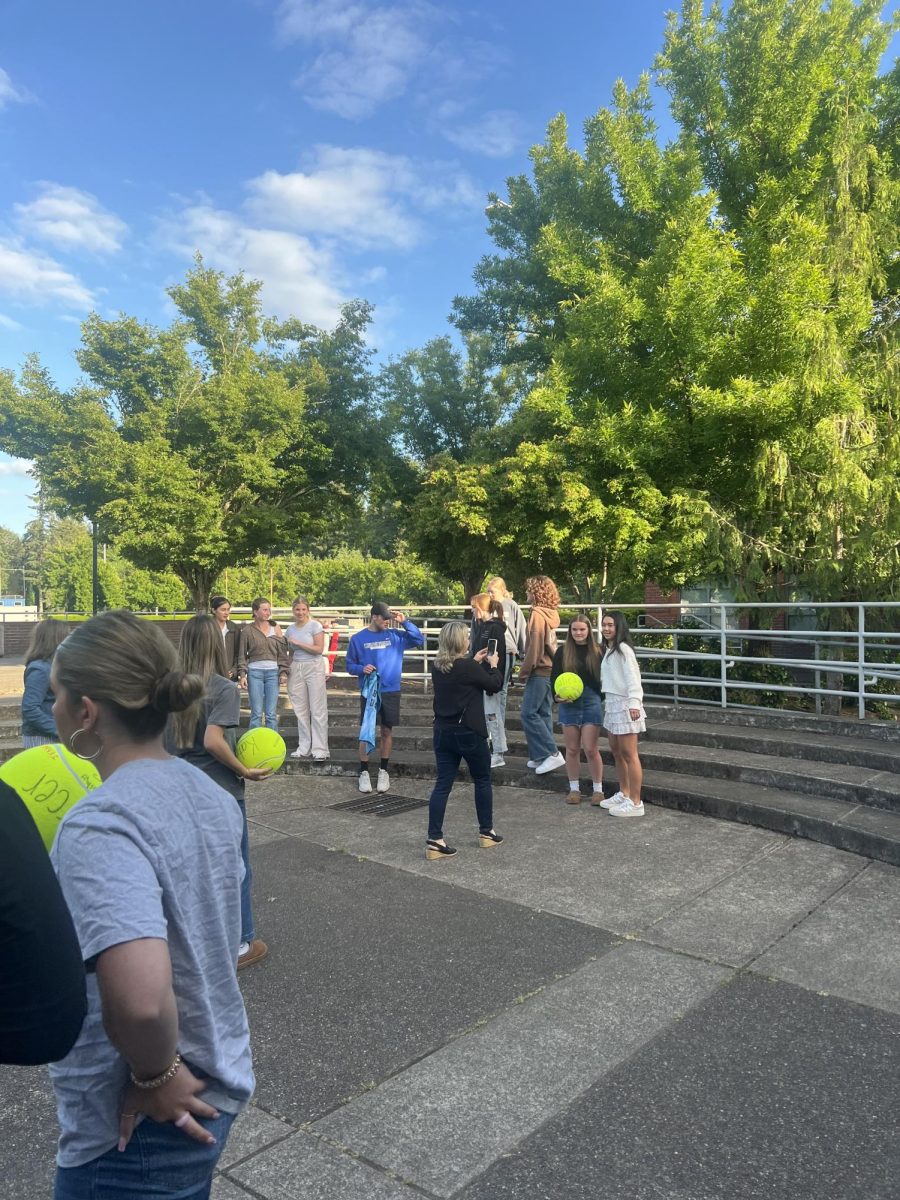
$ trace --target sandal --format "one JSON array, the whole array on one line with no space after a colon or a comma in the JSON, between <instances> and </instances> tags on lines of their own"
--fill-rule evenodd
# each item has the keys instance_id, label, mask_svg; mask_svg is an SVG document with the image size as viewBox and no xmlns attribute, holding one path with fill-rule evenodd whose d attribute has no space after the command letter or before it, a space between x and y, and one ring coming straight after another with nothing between
<instances>
[{"instance_id":1,"label":"sandal","mask_svg":"<svg viewBox=\"0 0 900 1200\"><path fill-rule=\"evenodd\" d=\"M479 831L479 844L481 848L489 848L498 845L504 841L503 837L499 835L492 829L487 831Z\"/></svg>"},{"instance_id":2,"label":"sandal","mask_svg":"<svg viewBox=\"0 0 900 1200\"><path fill-rule=\"evenodd\" d=\"M426 843L426 859L431 860L436 860L445 857L449 857L457 854L457 849L449 846L442 842L432 839L428 839Z\"/></svg>"}]
</instances>

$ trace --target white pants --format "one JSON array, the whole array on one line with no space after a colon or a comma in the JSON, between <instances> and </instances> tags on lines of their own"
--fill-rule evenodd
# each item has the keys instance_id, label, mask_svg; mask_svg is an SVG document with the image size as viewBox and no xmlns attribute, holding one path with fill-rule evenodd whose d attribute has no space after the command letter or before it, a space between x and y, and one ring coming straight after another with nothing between
<instances>
[{"instance_id":1,"label":"white pants","mask_svg":"<svg viewBox=\"0 0 900 1200\"><path fill-rule=\"evenodd\" d=\"M303 755L324 756L329 755L328 742L328 719L326 693L326 664L323 656L315 656L306 661L294 661L291 666L287 686L288 696L296 716L298 725L298 749Z\"/></svg>"}]
</instances>

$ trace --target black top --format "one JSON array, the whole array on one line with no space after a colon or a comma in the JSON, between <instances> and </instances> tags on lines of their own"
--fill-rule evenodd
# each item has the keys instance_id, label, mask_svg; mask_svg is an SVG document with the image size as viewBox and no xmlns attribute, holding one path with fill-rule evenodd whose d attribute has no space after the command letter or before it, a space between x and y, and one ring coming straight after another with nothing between
<instances>
[{"instance_id":1,"label":"black top","mask_svg":"<svg viewBox=\"0 0 900 1200\"><path fill-rule=\"evenodd\" d=\"M481 649L486 647L489 640L493 639L497 641L498 664L497 669L501 675L501 679L505 679L507 658L506 638L507 628L505 622L495 618L485 621L473 621L472 633L470 644L472 655Z\"/></svg>"},{"instance_id":2,"label":"black top","mask_svg":"<svg viewBox=\"0 0 900 1200\"><path fill-rule=\"evenodd\" d=\"M581 679L585 687L601 695L601 685L599 671L599 659L597 665L597 675L592 674L587 665L587 645L581 646L574 643L578 665L575 672ZM564 646L560 646L554 656L551 674L551 690L555 695L555 684L558 677L566 670L563 664Z\"/></svg>"},{"instance_id":3,"label":"black top","mask_svg":"<svg viewBox=\"0 0 900 1200\"><path fill-rule=\"evenodd\" d=\"M455 660L449 672L443 672L433 666L431 672L434 695L433 701L435 726L442 728L464 727L486 738L487 734L483 700L484 693L496 693L502 689L503 678L498 670L490 668L486 663L477 663L472 658L463 657Z\"/></svg>"},{"instance_id":4,"label":"black top","mask_svg":"<svg viewBox=\"0 0 900 1200\"><path fill-rule=\"evenodd\" d=\"M236 680L238 678L239 668L240 625L228 619L225 626L225 633L223 639L228 678Z\"/></svg>"},{"instance_id":5,"label":"black top","mask_svg":"<svg viewBox=\"0 0 900 1200\"><path fill-rule=\"evenodd\" d=\"M69 1052L78 1037L86 1010L84 965L74 926L42 839L33 820L19 796L5 783L0 782L0 1001L0 1063L34 1065L60 1060Z\"/></svg>"}]
</instances>

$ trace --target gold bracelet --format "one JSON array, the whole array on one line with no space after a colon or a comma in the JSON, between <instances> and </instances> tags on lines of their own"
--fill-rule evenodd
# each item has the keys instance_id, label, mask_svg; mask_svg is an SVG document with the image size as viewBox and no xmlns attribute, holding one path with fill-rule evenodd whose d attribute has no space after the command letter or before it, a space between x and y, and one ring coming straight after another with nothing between
<instances>
[{"instance_id":1,"label":"gold bracelet","mask_svg":"<svg viewBox=\"0 0 900 1200\"><path fill-rule=\"evenodd\" d=\"M180 1053L176 1053L175 1058L169 1068L159 1075L150 1079L142 1080L136 1077L133 1071L130 1072L130 1077L133 1084L138 1088L144 1090L150 1090L158 1088L171 1080L177 1073L183 1061Z\"/></svg>"}]
</instances>

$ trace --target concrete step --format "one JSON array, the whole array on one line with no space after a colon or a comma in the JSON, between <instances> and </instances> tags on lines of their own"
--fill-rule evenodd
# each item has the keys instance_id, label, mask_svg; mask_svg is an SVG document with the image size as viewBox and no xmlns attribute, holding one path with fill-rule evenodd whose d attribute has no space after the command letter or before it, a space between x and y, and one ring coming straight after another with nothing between
<instances>
[{"instance_id":1,"label":"concrete step","mask_svg":"<svg viewBox=\"0 0 900 1200\"><path fill-rule=\"evenodd\" d=\"M643 797L648 804L750 824L784 834L802 837L900 867L900 814L842 800L800 794L769 787L649 770L645 772ZM563 768L539 777L526 768L524 760L507 757L505 767L491 771L495 785L524 788L563 801L569 786ZM358 760L355 752L337 748L325 764L289 759L282 770L286 775L347 776L348 783L358 775ZM412 750L391 759L391 775L433 781L435 773L433 754ZM614 769L604 771L605 793L610 795L617 787ZM588 784L583 782L582 789L587 801ZM459 778L467 778L464 767Z\"/></svg>"}]
</instances>

